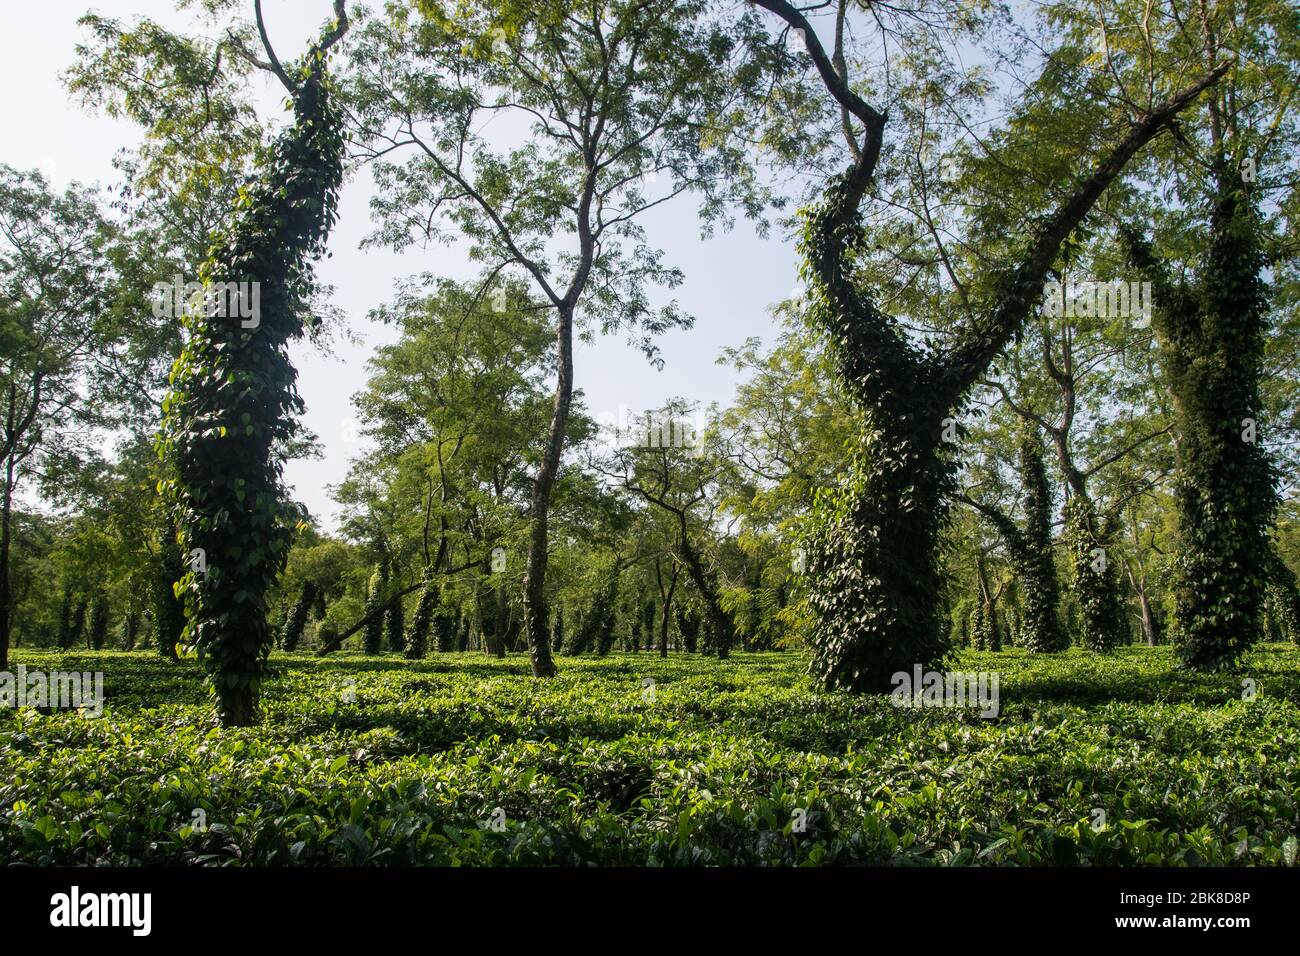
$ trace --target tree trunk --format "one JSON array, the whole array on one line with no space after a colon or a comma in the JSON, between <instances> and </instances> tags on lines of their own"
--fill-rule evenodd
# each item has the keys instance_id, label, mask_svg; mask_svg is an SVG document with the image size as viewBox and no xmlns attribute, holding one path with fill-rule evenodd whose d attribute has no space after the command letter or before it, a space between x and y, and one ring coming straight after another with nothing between
<instances>
[{"instance_id":1,"label":"tree trunk","mask_svg":"<svg viewBox=\"0 0 1300 956\"><path fill-rule=\"evenodd\" d=\"M679 550L693 583L701 595L714 642L714 650L720 659L728 657L734 635L732 621L721 605L714 576L710 570L704 568L700 557L690 543L687 533L685 512L678 513L680 537Z\"/></svg>"},{"instance_id":2,"label":"tree trunk","mask_svg":"<svg viewBox=\"0 0 1300 956\"><path fill-rule=\"evenodd\" d=\"M674 561L668 587L665 589L662 576L659 559L656 558L655 567L657 588L661 597L662 611L660 626L660 658L668 658L668 642L670 623L670 613L672 602L679 576L679 565ZM653 629L653 617L649 623ZM649 631L646 638L649 639Z\"/></svg>"},{"instance_id":3,"label":"tree trunk","mask_svg":"<svg viewBox=\"0 0 1300 956\"><path fill-rule=\"evenodd\" d=\"M1153 614L1151 609L1146 590L1146 576L1144 572L1140 575L1134 572L1132 565L1126 561L1125 566L1126 575L1139 604L1139 619L1144 642L1149 646L1155 646L1156 642Z\"/></svg>"},{"instance_id":4,"label":"tree trunk","mask_svg":"<svg viewBox=\"0 0 1300 956\"><path fill-rule=\"evenodd\" d=\"M809 551L809 576L819 582L809 597L818 620L814 630L812 672L822 687L887 693L893 685L892 675L918 664L930 670L944 658L948 645L939 625L936 596L942 593L942 579L938 563L938 536L949 515L946 498L951 489L951 468L937 450L943 428L938 416L927 423L913 410L926 408L922 397L910 398L904 385L897 414L871 412L872 421L856 450L840 505L816 515Z\"/></svg>"},{"instance_id":5,"label":"tree trunk","mask_svg":"<svg viewBox=\"0 0 1300 956\"><path fill-rule=\"evenodd\" d=\"M8 658L11 634L12 618L12 596L10 580L11 524L12 512L12 498L14 467L13 456L7 456L2 506L0 504L0 671L8 670Z\"/></svg>"},{"instance_id":6,"label":"tree trunk","mask_svg":"<svg viewBox=\"0 0 1300 956\"><path fill-rule=\"evenodd\" d=\"M670 612L677 580L677 572L675 567L668 592L663 600L660 628L660 654L661 658L667 658L670 626Z\"/></svg>"},{"instance_id":7,"label":"tree trunk","mask_svg":"<svg viewBox=\"0 0 1300 956\"><path fill-rule=\"evenodd\" d=\"M495 623L495 655L499 658L505 658L508 650L507 646L510 636L508 597L504 582L498 582L495 591L496 618Z\"/></svg>"},{"instance_id":8,"label":"tree trunk","mask_svg":"<svg viewBox=\"0 0 1300 956\"><path fill-rule=\"evenodd\" d=\"M524 627L533 675L539 677L553 677L555 668L550 646L545 603L545 580L548 558L548 524L550 503L562 456L572 393L573 371L572 336L573 306L567 302L558 309L557 341L559 349L559 366L554 405L547 445L534 482L530 514L532 522L524 583Z\"/></svg>"}]
</instances>

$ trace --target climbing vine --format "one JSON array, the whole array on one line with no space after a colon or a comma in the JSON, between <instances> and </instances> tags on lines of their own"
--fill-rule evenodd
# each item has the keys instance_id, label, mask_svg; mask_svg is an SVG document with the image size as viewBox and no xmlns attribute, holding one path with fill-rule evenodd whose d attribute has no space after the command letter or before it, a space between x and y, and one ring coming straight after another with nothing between
<instances>
[{"instance_id":1,"label":"climbing vine","mask_svg":"<svg viewBox=\"0 0 1300 956\"><path fill-rule=\"evenodd\" d=\"M809 601L814 612L812 674L823 686L887 692L893 672L910 671L914 663L933 670L944 662L950 646L940 625L934 595L943 592L936 543L948 516L947 497L953 490L953 465L938 449L945 407L917 370L922 363L920 354L850 278L850 264L862 247L864 234L853 195L846 177L831 186L824 201L807 211L800 245L808 291L808 318L827 333L840 385L863 407L866 425L851 448L847 470L837 487L818 493L808 531Z\"/></svg>"}]
</instances>

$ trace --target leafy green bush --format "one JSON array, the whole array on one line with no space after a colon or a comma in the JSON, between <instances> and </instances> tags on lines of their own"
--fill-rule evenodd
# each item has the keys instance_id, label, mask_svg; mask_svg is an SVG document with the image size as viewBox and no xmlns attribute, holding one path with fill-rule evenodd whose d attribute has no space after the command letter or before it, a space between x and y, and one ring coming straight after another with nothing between
<instances>
[{"instance_id":1,"label":"leafy green bush","mask_svg":"<svg viewBox=\"0 0 1300 956\"><path fill-rule=\"evenodd\" d=\"M605 865L828 864L1294 864L1296 854L1300 757L1300 649L1274 644L1255 648L1242 675L1176 673L1172 648L1123 647L1104 658L1078 649L1047 657L1022 650L963 654L959 668L1000 672L1001 714L986 720L967 710L896 708L887 696L815 692L796 654L740 654L726 661L679 654L666 659L619 653L568 661L554 681L532 681L523 658L436 656L416 663L344 652L328 658L275 654L263 698L263 725L228 729L216 727L197 663L113 651L92 655L19 650L16 659L30 668L105 669L106 705L98 720L64 712L0 711L0 858L31 864L601 864ZM1243 694L1243 675L1254 680L1254 696Z\"/></svg>"}]
</instances>

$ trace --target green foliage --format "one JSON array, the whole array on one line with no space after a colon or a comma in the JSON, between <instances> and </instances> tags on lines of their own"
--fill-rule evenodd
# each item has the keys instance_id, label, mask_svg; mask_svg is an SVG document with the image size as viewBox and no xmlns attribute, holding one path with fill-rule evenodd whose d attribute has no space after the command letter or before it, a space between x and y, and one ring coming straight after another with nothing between
<instances>
[{"instance_id":1,"label":"green foliage","mask_svg":"<svg viewBox=\"0 0 1300 956\"><path fill-rule=\"evenodd\" d=\"M390 602L384 614L384 624L387 646L389 650L398 653L405 653L405 631L403 599L399 596L394 596Z\"/></svg>"},{"instance_id":2,"label":"green foliage","mask_svg":"<svg viewBox=\"0 0 1300 956\"><path fill-rule=\"evenodd\" d=\"M610 572L604 585L595 593L590 606L582 616L578 626L573 632L573 636L566 653L570 655L579 655L591 649L602 655L607 654L612 646L614 638L616 604L619 582L619 574Z\"/></svg>"},{"instance_id":3,"label":"green foliage","mask_svg":"<svg viewBox=\"0 0 1300 956\"><path fill-rule=\"evenodd\" d=\"M555 622L552 635L552 645L558 652L562 652L565 645L564 637L565 633L565 627L564 616L562 607L556 607Z\"/></svg>"},{"instance_id":4,"label":"green foliage","mask_svg":"<svg viewBox=\"0 0 1300 956\"><path fill-rule=\"evenodd\" d=\"M692 654L696 653L701 627L701 617L694 607L681 603L674 605L676 620L676 625L684 647L687 652Z\"/></svg>"},{"instance_id":5,"label":"green foliage","mask_svg":"<svg viewBox=\"0 0 1300 956\"><path fill-rule=\"evenodd\" d=\"M662 660L619 654L570 662L553 682L529 682L519 660L405 663L276 655L260 726L213 733L199 668L116 651L77 658L20 649L15 657L32 668L105 669L106 707L97 721L71 714L0 711L0 858L29 865L793 865L1295 865L1295 794L1300 788L1300 650L1272 644L1247 659L1260 692L1248 701L1234 676L1173 671L1171 648L1123 648L1107 659L1074 651L1056 655L966 653L960 667L1000 671L1000 717L983 721L967 710L895 708L887 697L818 693L790 654L745 655L727 663L685 655ZM506 812L504 833L484 826L498 806ZM791 832L796 809L807 810L808 830ZM192 829L196 807L207 814L207 831ZM652 702L642 696L646 676L657 682Z\"/></svg>"},{"instance_id":6,"label":"green foliage","mask_svg":"<svg viewBox=\"0 0 1300 956\"><path fill-rule=\"evenodd\" d=\"M133 609L128 611L124 621L123 636L123 648L128 651L133 650L137 644L140 621L140 613Z\"/></svg>"},{"instance_id":7,"label":"green foliage","mask_svg":"<svg viewBox=\"0 0 1300 956\"><path fill-rule=\"evenodd\" d=\"M632 643L632 650L637 652L640 648L638 637L642 632L646 635L646 645L648 648L655 639L656 629L656 621L658 610L658 603L652 598L648 598L641 604L640 613L640 627L634 627Z\"/></svg>"},{"instance_id":8,"label":"green foliage","mask_svg":"<svg viewBox=\"0 0 1300 956\"><path fill-rule=\"evenodd\" d=\"M943 589L936 556L937 538L947 518L946 495L952 491L952 467L937 451L946 411L916 370L921 358L865 293L853 284L848 266L866 239L849 183L840 178L828 190L825 200L806 212L800 247L809 284L808 320L826 330L840 383L864 405L865 428L850 446L848 468L837 486L818 494L808 533L809 603L816 617L810 640L813 648L812 673L823 687L887 692L895 672L939 667L948 653L947 635L940 630L934 597Z\"/></svg>"},{"instance_id":9,"label":"green foliage","mask_svg":"<svg viewBox=\"0 0 1300 956\"><path fill-rule=\"evenodd\" d=\"M971 633L970 620L974 602L971 597L967 596L957 601L953 606L950 615L949 644L954 647L965 647L971 643Z\"/></svg>"},{"instance_id":10,"label":"green foliage","mask_svg":"<svg viewBox=\"0 0 1300 956\"><path fill-rule=\"evenodd\" d=\"M594 644L596 653L601 656L607 655L613 647L616 627L616 607L620 576L616 568L610 575L605 589L601 591L585 619L584 626L593 629L593 634L588 642Z\"/></svg>"},{"instance_id":11,"label":"green foliage","mask_svg":"<svg viewBox=\"0 0 1300 956\"><path fill-rule=\"evenodd\" d=\"M71 647L73 640L73 599L70 591L65 587L61 599L58 619L57 642L58 647L65 650Z\"/></svg>"},{"instance_id":12,"label":"green foliage","mask_svg":"<svg viewBox=\"0 0 1300 956\"><path fill-rule=\"evenodd\" d=\"M66 648L71 649L78 646L87 629L89 604L88 600L82 598L75 603L72 610L67 638Z\"/></svg>"}]
</instances>

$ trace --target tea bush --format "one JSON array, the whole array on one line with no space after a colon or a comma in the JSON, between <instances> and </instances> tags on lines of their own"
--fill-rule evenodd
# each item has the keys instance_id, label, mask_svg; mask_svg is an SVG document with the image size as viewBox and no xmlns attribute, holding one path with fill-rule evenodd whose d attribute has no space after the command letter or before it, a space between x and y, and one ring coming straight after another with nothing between
<instances>
[{"instance_id":1,"label":"tea bush","mask_svg":"<svg viewBox=\"0 0 1300 956\"><path fill-rule=\"evenodd\" d=\"M885 696L817 692L804 676L806 661L793 653L738 654L727 660L612 653L606 658L567 659L555 681L533 680L525 660L438 653L415 663L394 657L274 655L258 727L218 729L196 664L143 653L16 652L14 661L31 669L103 670L106 707L98 719L67 712L0 711L0 859L31 864L600 864L649 865L790 864L1295 864L1300 780L1300 649L1269 643L1251 652L1242 675L1193 675L1176 671L1169 648L1125 648L1105 657L1079 651L1040 657L1017 651L964 654L959 669L1000 673L1000 714L983 720L975 710L898 708Z\"/></svg>"}]
</instances>

